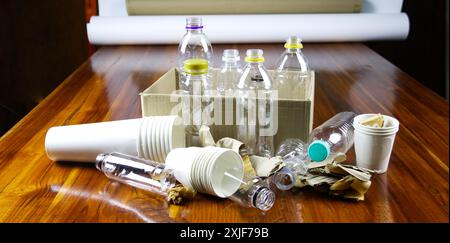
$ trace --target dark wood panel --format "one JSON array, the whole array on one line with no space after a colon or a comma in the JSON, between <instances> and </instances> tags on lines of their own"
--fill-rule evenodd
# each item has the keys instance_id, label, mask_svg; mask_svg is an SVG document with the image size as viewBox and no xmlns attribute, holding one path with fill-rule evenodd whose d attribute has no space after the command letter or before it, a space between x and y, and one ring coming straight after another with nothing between
<instances>
[{"instance_id":1,"label":"dark wood panel","mask_svg":"<svg viewBox=\"0 0 450 243\"><path fill-rule=\"evenodd\" d=\"M388 172L375 178L364 202L357 203L335 199L309 189L278 193L275 206L266 213L240 207L231 201L202 195L183 206L170 206L161 198L141 190L111 182L91 165L75 163L56 163L45 157L44 140L46 130L52 126L133 118L141 117L138 94L176 63L176 46L103 47L96 53L12 129L0 139L0 222L145 222L289 222L448 222L448 206L449 106L445 100L362 44L307 44L304 52L317 73L315 98L314 125L318 125L340 111L351 110L362 113L379 112L397 117L401 122ZM264 48L268 67L272 68L277 57L282 51L282 45L266 44L252 45L215 45L215 53L220 54L224 48L236 47L242 52L251 47ZM354 161L354 150L349 152L349 161Z\"/></svg>"},{"instance_id":2,"label":"dark wood panel","mask_svg":"<svg viewBox=\"0 0 450 243\"><path fill-rule=\"evenodd\" d=\"M447 78L449 64L447 60L449 51L447 45L449 41L446 32L448 36L448 0L432 0L427 2L411 0L404 0L402 11L408 15L410 23L410 30L408 38L404 41L380 41L367 43L369 47L381 54L385 58L440 95L448 98L448 76Z\"/></svg>"},{"instance_id":3,"label":"dark wood panel","mask_svg":"<svg viewBox=\"0 0 450 243\"><path fill-rule=\"evenodd\" d=\"M51 0L38 1L26 0L19 1L9 0L2 2L0 9L0 86L0 136L25 115L42 100L82 63L88 58L87 40L84 11L84 1L74 0L65 1Z\"/></svg>"}]
</instances>

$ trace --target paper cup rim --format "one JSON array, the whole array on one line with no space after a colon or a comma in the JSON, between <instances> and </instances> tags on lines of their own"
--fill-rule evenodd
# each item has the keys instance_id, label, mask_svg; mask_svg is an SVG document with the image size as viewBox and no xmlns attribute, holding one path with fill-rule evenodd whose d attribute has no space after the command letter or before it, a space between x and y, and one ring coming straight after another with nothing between
<instances>
[{"instance_id":1,"label":"paper cup rim","mask_svg":"<svg viewBox=\"0 0 450 243\"><path fill-rule=\"evenodd\" d=\"M210 175L211 176L212 188L215 195L219 197L224 198L228 197L235 193L239 188L241 184L239 181L235 181L232 183L221 183L221 180L223 180L223 175L214 175L219 172L224 173L233 169L234 168L238 168L238 173L233 175L242 180L244 174L243 167L243 163L242 159L238 153L230 149L226 149L223 153L221 153L214 162L213 168ZM229 156L235 157L232 159L222 159L223 156ZM218 166L224 166L219 171ZM223 185L227 185L227 188L224 188Z\"/></svg>"},{"instance_id":2,"label":"paper cup rim","mask_svg":"<svg viewBox=\"0 0 450 243\"><path fill-rule=\"evenodd\" d=\"M397 133L399 130L399 128L398 127L393 129L380 131L375 131L368 129L361 129L361 127L359 126L355 126L354 124L353 128L354 127L355 132L357 131L364 134L377 135L388 135Z\"/></svg>"},{"instance_id":3,"label":"paper cup rim","mask_svg":"<svg viewBox=\"0 0 450 243\"><path fill-rule=\"evenodd\" d=\"M363 119L363 117L368 117L378 115L376 114L361 114L356 116L353 120L353 126L355 129L373 132L374 133L378 133L391 132L395 130L397 130L398 131L400 123L399 122L396 118L390 116L384 115L382 115L384 119L391 120L389 121L393 122L393 126L389 127L384 127L382 128L365 126L360 124L359 121Z\"/></svg>"}]
</instances>

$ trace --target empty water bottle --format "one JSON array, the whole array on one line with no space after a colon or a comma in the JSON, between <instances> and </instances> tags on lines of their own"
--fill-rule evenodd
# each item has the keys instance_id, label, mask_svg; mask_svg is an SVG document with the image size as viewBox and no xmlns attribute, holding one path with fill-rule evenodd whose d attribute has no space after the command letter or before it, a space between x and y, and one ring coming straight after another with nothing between
<instances>
[{"instance_id":1,"label":"empty water bottle","mask_svg":"<svg viewBox=\"0 0 450 243\"><path fill-rule=\"evenodd\" d=\"M258 177L253 178L244 178L240 187L233 195L228 198L232 200L245 207L250 207L257 208L263 211L269 210L273 205L275 201L275 194L270 188L268 181Z\"/></svg>"},{"instance_id":2,"label":"empty water bottle","mask_svg":"<svg viewBox=\"0 0 450 243\"><path fill-rule=\"evenodd\" d=\"M340 152L345 153L351 148L353 144L354 133L353 122L353 118L357 115L353 112L342 112L337 114L318 127L313 130L310 135L308 140L309 142L308 153L312 161L316 161L319 162L325 160L331 153L335 153Z\"/></svg>"},{"instance_id":3,"label":"empty water bottle","mask_svg":"<svg viewBox=\"0 0 450 243\"><path fill-rule=\"evenodd\" d=\"M104 173L108 178L148 191L163 195L167 195L167 190L175 186L176 180L172 170L165 169L164 164L127 155L119 153L111 153L107 154L105 153L97 156L96 161L96 168Z\"/></svg>"},{"instance_id":4,"label":"empty water bottle","mask_svg":"<svg viewBox=\"0 0 450 243\"><path fill-rule=\"evenodd\" d=\"M285 50L279 59L277 63L277 68L274 74L274 82L281 96L285 98L301 98L304 91L304 87L305 79L308 78L309 65L305 57L301 51L303 47L302 43L300 38L296 36L290 36L287 40L284 46Z\"/></svg>"},{"instance_id":5,"label":"empty water bottle","mask_svg":"<svg viewBox=\"0 0 450 243\"><path fill-rule=\"evenodd\" d=\"M199 58L207 60L209 62L209 66L212 67L213 50L210 42L207 37L203 32L203 26L201 17L190 17L186 19L186 32L179 44L178 51L178 67L181 75L183 73L184 63L187 59Z\"/></svg>"},{"instance_id":6,"label":"empty water bottle","mask_svg":"<svg viewBox=\"0 0 450 243\"><path fill-rule=\"evenodd\" d=\"M183 67L185 75L184 79L181 79L179 85L181 94L195 95L195 97L191 102L188 96L184 96L182 102L182 115L184 124L186 128L187 141L188 145L193 146L198 145L199 131L201 125L210 125L212 121L211 113L213 112L214 103L212 97L216 91L213 88L208 75L208 61L204 59L197 59L187 59L184 63Z\"/></svg>"},{"instance_id":7,"label":"empty water bottle","mask_svg":"<svg viewBox=\"0 0 450 243\"><path fill-rule=\"evenodd\" d=\"M295 185L298 175L306 174L308 165L310 161L307 150L307 146L302 140L298 139L286 139L280 146L278 150L277 155L281 157L285 165L281 170L274 174L272 178L272 182L281 190L289 190Z\"/></svg>"},{"instance_id":8,"label":"empty water bottle","mask_svg":"<svg viewBox=\"0 0 450 243\"><path fill-rule=\"evenodd\" d=\"M222 56L223 64L220 73L218 74L218 78L217 89L221 95L225 95L226 94L232 96L237 85L237 83L243 72L241 67L239 63L240 59L239 52L237 49L225 49Z\"/></svg>"},{"instance_id":9,"label":"empty water bottle","mask_svg":"<svg viewBox=\"0 0 450 243\"><path fill-rule=\"evenodd\" d=\"M274 90L272 90L272 80L263 64L264 60L262 49L249 49L246 53L246 65L237 85L238 89L238 111L237 116L238 123L237 136L238 140L242 141L247 145L248 153L268 157L272 157L274 152L273 145L273 137L275 133L273 115L274 107L273 98ZM261 99L256 101L256 98ZM240 112L242 106L242 112Z\"/></svg>"}]
</instances>

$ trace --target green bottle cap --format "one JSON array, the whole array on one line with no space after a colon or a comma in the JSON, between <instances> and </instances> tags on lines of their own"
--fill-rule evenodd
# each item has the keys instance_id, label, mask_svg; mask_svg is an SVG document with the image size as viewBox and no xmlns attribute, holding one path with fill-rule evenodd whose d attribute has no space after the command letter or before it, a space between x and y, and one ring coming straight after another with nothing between
<instances>
[{"instance_id":1,"label":"green bottle cap","mask_svg":"<svg viewBox=\"0 0 450 243\"><path fill-rule=\"evenodd\" d=\"M328 157L330 153L330 149L329 145L325 142L321 140L316 140L309 145L308 149L308 153L312 161L320 162L324 160Z\"/></svg>"}]
</instances>

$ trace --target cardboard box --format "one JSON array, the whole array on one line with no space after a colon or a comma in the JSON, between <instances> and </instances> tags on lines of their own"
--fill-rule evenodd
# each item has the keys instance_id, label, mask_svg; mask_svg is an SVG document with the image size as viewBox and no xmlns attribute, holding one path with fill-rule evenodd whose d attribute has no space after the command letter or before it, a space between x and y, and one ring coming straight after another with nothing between
<instances>
[{"instance_id":1,"label":"cardboard box","mask_svg":"<svg viewBox=\"0 0 450 243\"><path fill-rule=\"evenodd\" d=\"M303 84L304 85L294 98L285 99L285 94L280 93L277 100L278 106L278 131L274 138L274 144L276 148L284 140L288 138L299 138L306 141L312 128L313 121L314 99L314 90L315 84L313 71L311 71ZM175 68L172 68L155 82L148 88L140 94L141 98L142 116L151 116L174 115L181 109L181 95L177 95L175 92L178 88L178 74ZM236 137L236 125L210 125L211 132L215 140L225 137ZM218 103L222 105L222 114L234 114L235 120L236 99L232 97L219 97L222 101ZM218 69L213 69L211 73L212 82L216 84ZM222 124L225 124L225 115L222 115ZM192 105L192 99L197 98L194 96L189 96ZM268 73L273 74L272 69ZM177 113L180 117L182 113Z\"/></svg>"}]
</instances>

